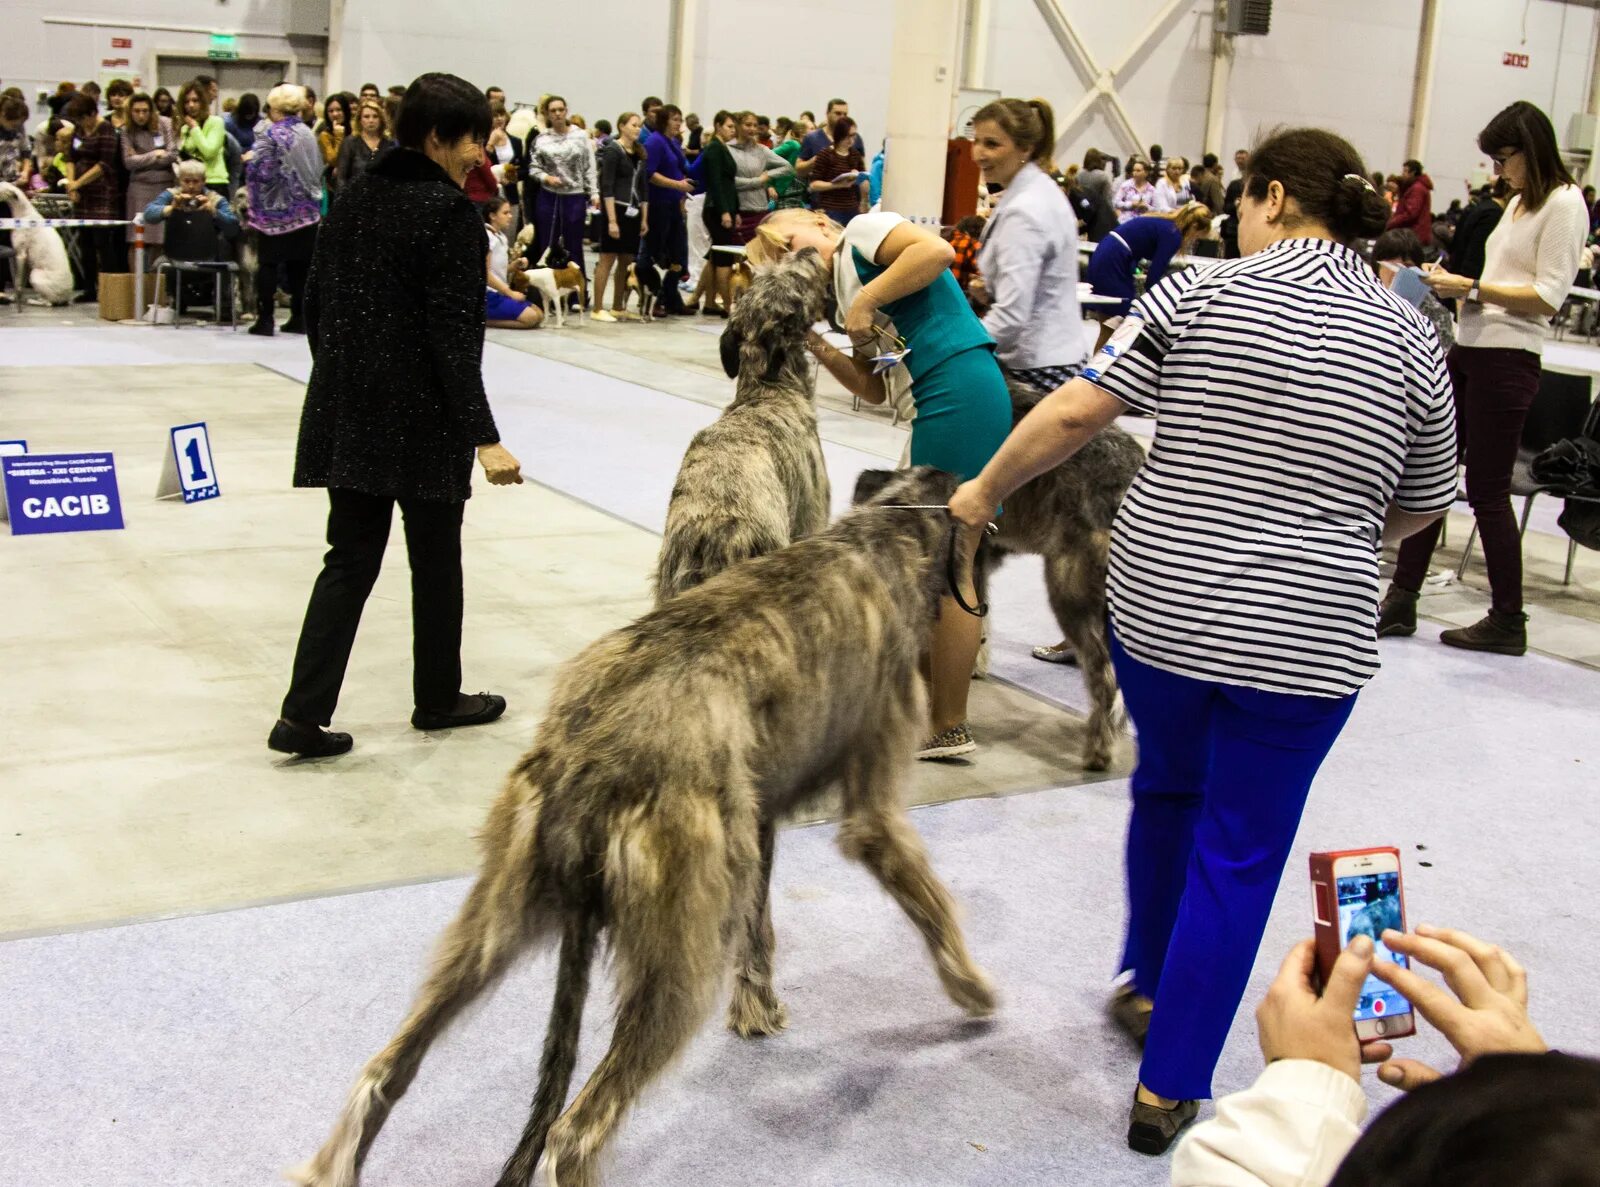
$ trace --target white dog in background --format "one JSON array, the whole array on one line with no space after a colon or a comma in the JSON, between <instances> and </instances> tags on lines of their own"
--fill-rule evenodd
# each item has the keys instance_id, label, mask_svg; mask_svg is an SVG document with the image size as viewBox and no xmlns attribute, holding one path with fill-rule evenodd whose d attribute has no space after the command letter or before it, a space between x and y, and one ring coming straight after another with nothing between
<instances>
[{"instance_id":1,"label":"white dog in background","mask_svg":"<svg viewBox=\"0 0 1600 1187\"><path fill-rule=\"evenodd\" d=\"M69 257L59 231L52 227L29 227L12 230L12 245L16 252L15 264L19 278L25 278L28 285L52 305L64 305L71 299L74 289ZM36 219L40 216L28 197L14 184L0 182L0 201L9 207L13 218Z\"/></svg>"},{"instance_id":2,"label":"white dog in background","mask_svg":"<svg viewBox=\"0 0 1600 1187\"><path fill-rule=\"evenodd\" d=\"M509 283L516 290L526 292L535 290L542 296L547 325L565 326L566 297L578 295L580 321L587 308L587 285L582 271L574 263L556 270L544 265L549 249L541 255L538 266L524 270L517 266L526 260L533 244L534 230L533 225L525 225L516 237Z\"/></svg>"}]
</instances>

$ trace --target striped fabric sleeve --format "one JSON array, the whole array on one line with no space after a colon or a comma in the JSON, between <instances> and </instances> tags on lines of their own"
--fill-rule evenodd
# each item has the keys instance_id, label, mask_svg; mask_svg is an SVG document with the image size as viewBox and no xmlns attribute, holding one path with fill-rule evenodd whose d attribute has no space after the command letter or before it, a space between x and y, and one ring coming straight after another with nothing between
<instances>
[{"instance_id":1,"label":"striped fabric sleeve","mask_svg":"<svg viewBox=\"0 0 1600 1187\"><path fill-rule=\"evenodd\" d=\"M1152 417L1158 413L1162 364L1168 350L1181 334L1187 315L1180 312L1181 298L1199 277L1198 271L1190 269L1167 276L1134 303L1123 324L1090 363L1083 376L1138 413Z\"/></svg>"},{"instance_id":2,"label":"striped fabric sleeve","mask_svg":"<svg viewBox=\"0 0 1600 1187\"><path fill-rule=\"evenodd\" d=\"M1393 501L1401 510L1418 514L1432 514L1446 512L1456 499L1458 449L1453 390L1438 344L1431 344L1432 365L1425 397L1423 421L1409 448Z\"/></svg>"}]
</instances>

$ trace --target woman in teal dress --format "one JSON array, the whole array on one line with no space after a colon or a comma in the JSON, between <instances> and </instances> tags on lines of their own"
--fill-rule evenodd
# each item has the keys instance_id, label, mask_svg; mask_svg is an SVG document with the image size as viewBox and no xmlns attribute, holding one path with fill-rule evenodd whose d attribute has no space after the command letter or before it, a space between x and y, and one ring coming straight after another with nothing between
<instances>
[{"instance_id":1,"label":"woman in teal dress","mask_svg":"<svg viewBox=\"0 0 1600 1187\"><path fill-rule=\"evenodd\" d=\"M966 479L980 472L1011 431L1011 403L990 336L971 310L950 269L954 252L943 239L893 213L877 212L861 215L842 227L818 210L777 210L762 221L747 248L749 262L758 267L793 251L814 247L832 274L837 305L855 349L848 356L813 334L810 346L821 362L853 395L878 404L906 382L916 411L911 433L910 464L933 466ZM977 749L967 722L967 696L980 638L980 619L962 610L952 595L943 598L930 656L931 737L918 754L923 758L951 758ZM972 606L971 562L981 535L961 528L963 598ZM905 350L902 361L881 372L873 358Z\"/></svg>"}]
</instances>

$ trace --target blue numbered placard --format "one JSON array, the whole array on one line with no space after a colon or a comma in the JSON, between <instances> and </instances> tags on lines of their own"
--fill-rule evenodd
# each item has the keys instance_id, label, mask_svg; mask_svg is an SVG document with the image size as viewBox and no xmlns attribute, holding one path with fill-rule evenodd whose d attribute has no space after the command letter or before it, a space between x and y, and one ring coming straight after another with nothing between
<instances>
[{"instance_id":1,"label":"blue numbered placard","mask_svg":"<svg viewBox=\"0 0 1600 1187\"><path fill-rule=\"evenodd\" d=\"M113 457L110 453L76 453L0 457L0 471L11 516L12 535L120 529L124 527Z\"/></svg>"},{"instance_id":2,"label":"blue numbered placard","mask_svg":"<svg viewBox=\"0 0 1600 1187\"><path fill-rule=\"evenodd\" d=\"M170 445L157 494L157 498L169 498L181 495L186 504L219 497L220 493L205 421L171 428Z\"/></svg>"}]
</instances>

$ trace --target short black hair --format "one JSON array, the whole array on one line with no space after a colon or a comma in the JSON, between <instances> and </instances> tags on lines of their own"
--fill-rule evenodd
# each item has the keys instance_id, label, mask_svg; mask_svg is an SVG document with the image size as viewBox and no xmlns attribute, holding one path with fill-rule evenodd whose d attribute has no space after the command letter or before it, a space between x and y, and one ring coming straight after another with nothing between
<instances>
[{"instance_id":1,"label":"short black hair","mask_svg":"<svg viewBox=\"0 0 1600 1187\"><path fill-rule=\"evenodd\" d=\"M196 75L194 80L204 86L209 87L217 82L216 78L208 74L201 73Z\"/></svg>"},{"instance_id":2,"label":"short black hair","mask_svg":"<svg viewBox=\"0 0 1600 1187\"><path fill-rule=\"evenodd\" d=\"M1456 1187L1517 1183L1519 1187L1589 1187L1600 1182L1600 1167L1593 1153L1600 1144L1600 1062L1562 1053L1485 1055L1462 1071L1426 1085L1395 1102L1370 1125L1343 1160L1329 1187Z\"/></svg>"},{"instance_id":3,"label":"short black hair","mask_svg":"<svg viewBox=\"0 0 1600 1187\"><path fill-rule=\"evenodd\" d=\"M396 126L396 140L400 147L422 150L431 132L443 143L453 143L468 134L481 143L487 140L493 124L488 99L476 86L453 74L431 71L416 78L404 93Z\"/></svg>"},{"instance_id":4,"label":"short black hair","mask_svg":"<svg viewBox=\"0 0 1600 1187\"><path fill-rule=\"evenodd\" d=\"M652 95L643 99L641 103L641 112L648 116L649 112L652 107L660 107L663 102L660 98Z\"/></svg>"},{"instance_id":5,"label":"short black hair","mask_svg":"<svg viewBox=\"0 0 1600 1187\"><path fill-rule=\"evenodd\" d=\"M594 130L604 135L610 135L613 130L613 126L609 120L602 118L596 120L594 124Z\"/></svg>"},{"instance_id":6,"label":"short black hair","mask_svg":"<svg viewBox=\"0 0 1600 1187\"><path fill-rule=\"evenodd\" d=\"M1415 176L1420 176L1424 171L1422 163L1415 159L1409 159L1403 162L1403 168L1409 171Z\"/></svg>"},{"instance_id":7,"label":"short black hair","mask_svg":"<svg viewBox=\"0 0 1600 1187\"><path fill-rule=\"evenodd\" d=\"M86 116L96 114L100 108L96 97L85 90L71 96L59 113L62 118L76 125Z\"/></svg>"},{"instance_id":8,"label":"short black hair","mask_svg":"<svg viewBox=\"0 0 1600 1187\"><path fill-rule=\"evenodd\" d=\"M1214 169L1220 164L1217 153L1207 152L1201 157L1201 165L1208 170Z\"/></svg>"},{"instance_id":9,"label":"short black hair","mask_svg":"<svg viewBox=\"0 0 1600 1187\"><path fill-rule=\"evenodd\" d=\"M1395 228L1383 232L1374 243L1371 252L1373 261L1402 260L1411 265L1420 267L1424 262L1423 246L1415 232L1408 228Z\"/></svg>"},{"instance_id":10,"label":"short black hair","mask_svg":"<svg viewBox=\"0 0 1600 1187\"><path fill-rule=\"evenodd\" d=\"M259 119L261 108L259 97L254 92L246 92L239 97L234 113L236 124L247 124L253 125Z\"/></svg>"}]
</instances>

